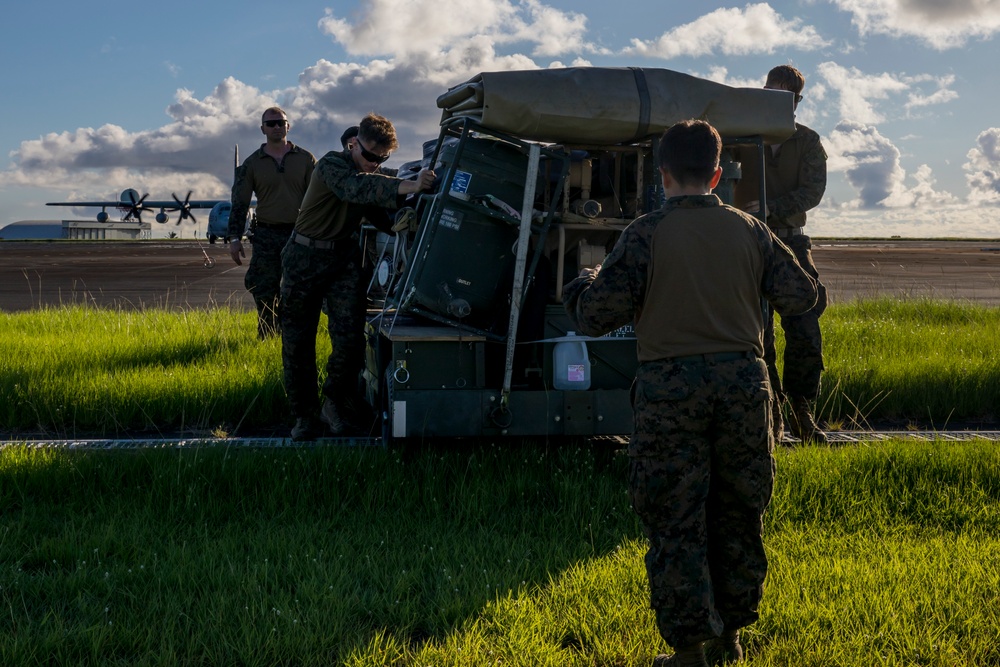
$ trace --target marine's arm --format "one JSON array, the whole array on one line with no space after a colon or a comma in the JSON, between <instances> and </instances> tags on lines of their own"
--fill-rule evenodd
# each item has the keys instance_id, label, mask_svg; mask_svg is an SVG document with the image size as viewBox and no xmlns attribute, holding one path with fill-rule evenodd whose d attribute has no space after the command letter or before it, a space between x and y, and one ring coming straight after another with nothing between
<instances>
[{"instance_id":1,"label":"marine's arm","mask_svg":"<svg viewBox=\"0 0 1000 667\"><path fill-rule=\"evenodd\" d=\"M248 159L236 169L231 195L231 207L228 225L228 236L232 239L230 243L230 254L234 262L238 265L242 264L241 258L246 256L241 242L241 238L245 230L246 221L254 189L253 179Z\"/></svg>"},{"instance_id":2,"label":"marine's arm","mask_svg":"<svg viewBox=\"0 0 1000 667\"><path fill-rule=\"evenodd\" d=\"M415 180L402 180L397 177L377 173L366 173L352 169L342 155L335 154L328 159L322 159L317 164L316 169L322 182L342 201L358 204L371 204L388 208L394 207L397 195L409 194L429 188L434 178L434 172L428 169L422 170Z\"/></svg>"},{"instance_id":3,"label":"marine's arm","mask_svg":"<svg viewBox=\"0 0 1000 667\"><path fill-rule=\"evenodd\" d=\"M757 232L764 259L764 272L762 277L761 292L775 310L782 316L800 314L806 312L816 304L818 296L818 287L816 281L800 265L791 250L762 225L758 225Z\"/></svg>"},{"instance_id":4,"label":"marine's arm","mask_svg":"<svg viewBox=\"0 0 1000 667\"><path fill-rule=\"evenodd\" d=\"M639 232L639 227L634 222L623 234L598 270L586 269L563 289L563 303L570 318L577 330L589 336L600 336L634 321L643 301L643 292L649 257L649 239Z\"/></svg>"}]
</instances>

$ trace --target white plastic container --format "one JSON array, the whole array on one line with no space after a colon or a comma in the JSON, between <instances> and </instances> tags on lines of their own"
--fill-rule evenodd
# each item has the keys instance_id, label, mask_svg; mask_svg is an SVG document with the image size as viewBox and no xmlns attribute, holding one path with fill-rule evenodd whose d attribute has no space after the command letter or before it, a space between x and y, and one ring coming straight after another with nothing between
<instances>
[{"instance_id":1,"label":"white plastic container","mask_svg":"<svg viewBox=\"0 0 1000 667\"><path fill-rule=\"evenodd\" d=\"M585 341L564 340L556 343L553 350L554 363L553 368L553 385L556 390L589 390L591 382L591 366ZM567 331L566 338L575 337L575 331Z\"/></svg>"}]
</instances>

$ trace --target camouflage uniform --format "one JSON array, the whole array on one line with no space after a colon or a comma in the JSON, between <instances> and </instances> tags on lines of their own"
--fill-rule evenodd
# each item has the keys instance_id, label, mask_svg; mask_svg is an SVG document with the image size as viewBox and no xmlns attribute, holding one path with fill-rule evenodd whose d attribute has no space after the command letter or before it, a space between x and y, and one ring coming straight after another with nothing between
<instances>
[{"instance_id":1,"label":"camouflage uniform","mask_svg":"<svg viewBox=\"0 0 1000 667\"><path fill-rule=\"evenodd\" d=\"M643 363L637 371L634 402L635 432L630 444L629 490L632 506L640 518L650 546L645 557L653 607L661 635L673 647L720 636L724 628L737 629L755 622L767 566L762 540L762 517L771 497L774 475L770 429L770 396L765 363L757 358L714 362L701 360L682 362L666 360Z\"/></svg>"},{"instance_id":2,"label":"camouflage uniform","mask_svg":"<svg viewBox=\"0 0 1000 667\"><path fill-rule=\"evenodd\" d=\"M807 219L806 212L819 204L825 191L827 179L827 155L818 134L806 126L796 124L796 132L778 148L777 152L766 148L764 164L767 205L767 224L795 254L801 266L811 274L819 285L819 297L814 308L803 314L781 318L781 325L785 335L784 366L784 383L777 372L773 315L771 308L766 322L764 359L767 363L773 389L778 397L789 396L813 401L817 398L823 369L822 340L819 319L827 305L826 289L819 281L819 275L811 254L811 240L802 231ZM751 187L737 189L737 206L742 206L743 201L757 198L756 185L759 181L756 161L738 153L741 160L745 183Z\"/></svg>"},{"instance_id":3,"label":"camouflage uniform","mask_svg":"<svg viewBox=\"0 0 1000 667\"><path fill-rule=\"evenodd\" d=\"M256 220L252 242L253 248L244 281L245 287L253 296L258 314L258 335L262 337L277 332L281 268L281 252L291 232L316 161L310 152L288 142L290 147L280 163L265 152L263 145L248 157L236 171L232 193L228 236L238 240L243 234L253 193L257 193Z\"/></svg>"},{"instance_id":4,"label":"camouflage uniform","mask_svg":"<svg viewBox=\"0 0 1000 667\"><path fill-rule=\"evenodd\" d=\"M368 204L389 208L395 207L400 180L380 173L366 173L358 171L348 151L328 153L317 162L292 235L282 252L281 312L283 365L285 388L295 418L310 418L316 416L320 405L317 393L316 332L321 309L325 303L328 314L328 327L332 348L327 364L327 376L321 393L332 400L345 417L365 402L359 391L360 372L364 362L363 326L366 309L365 294L367 284L362 277L362 256L359 240L361 220Z\"/></svg>"},{"instance_id":5,"label":"camouflage uniform","mask_svg":"<svg viewBox=\"0 0 1000 667\"><path fill-rule=\"evenodd\" d=\"M262 338L280 331L278 313L280 309L281 253L288 240L291 228L266 227L258 224L253 234L251 258L244 279L244 286L253 296L258 316L258 336Z\"/></svg>"},{"instance_id":6,"label":"camouflage uniform","mask_svg":"<svg viewBox=\"0 0 1000 667\"><path fill-rule=\"evenodd\" d=\"M281 257L283 270L281 319L282 325L282 355L286 394L295 417L310 417L319 411L319 399L317 395L316 335L321 309L325 306L328 317L328 328L332 349L326 365L327 375L322 387L322 394L341 406L346 402L358 400L358 396L351 396L352 389L356 388L364 361L363 327L366 310L366 284L361 275L362 256L356 237L334 243L331 249L315 249L288 240Z\"/></svg>"},{"instance_id":7,"label":"camouflage uniform","mask_svg":"<svg viewBox=\"0 0 1000 667\"><path fill-rule=\"evenodd\" d=\"M782 240L792 250L800 264L817 282L818 296L816 306L803 314L782 316L780 321L785 339L783 358L783 381L777 372L774 321L774 309L769 307L765 325L764 340L765 348L764 359L767 364L772 387L779 398L785 395L804 398L811 402L817 398L820 386L822 372L825 368L822 351L822 335L819 319L827 307L827 290L820 281L818 271L811 255L811 239L805 235L798 235Z\"/></svg>"},{"instance_id":8,"label":"camouflage uniform","mask_svg":"<svg viewBox=\"0 0 1000 667\"><path fill-rule=\"evenodd\" d=\"M805 311L815 303L817 286L785 247L756 219L724 204L714 195L669 198L664 208L635 220L624 232L596 276L581 276L565 286L563 302L578 331L597 336L630 322L635 323L640 364L633 389L634 429L629 446L629 495L650 543L645 562L660 635L672 646L690 645L755 621L767 564L762 542L762 517L772 493L774 470L772 454L770 393L766 367L761 358L765 298L784 314Z\"/></svg>"}]
</instances>

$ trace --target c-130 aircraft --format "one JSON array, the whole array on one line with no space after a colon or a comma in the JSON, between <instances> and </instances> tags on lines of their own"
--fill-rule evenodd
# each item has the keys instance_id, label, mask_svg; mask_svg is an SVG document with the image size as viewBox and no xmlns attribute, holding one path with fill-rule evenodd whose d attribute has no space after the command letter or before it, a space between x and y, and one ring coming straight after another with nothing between
<instances>
[{"instance_id":1,"label":"c-130 aircraft","mask_svg":"<svg viewBox=\"0 0 1000 667\"><path fill-rule=\"evenodd\" d=\"M164 224L169 220L168 212L178 212L177 226L187 219L198 223L192 209L210 209L208 228L206 235L209 242L214 244L219 237L229 242L228 222L231 205L230 200L191 200L192 191L189 191L182 202L173 192L171 200L147 201L148 193L140 196L137 190L128 188L120 194L118 201L96 201L48 202L48 206L100 207L101 211L96 216L96 220L101 223L107 223L110 217L107 209L112 208L121 212L120 222L143 222L141 217L144 212L160 209L154 218L157 223ZM238 166L239 156L237 147L234 156L234 169ZM249 218L253 217L253 210L256 202L252 200Z\"/></svg>"}]
</instances>

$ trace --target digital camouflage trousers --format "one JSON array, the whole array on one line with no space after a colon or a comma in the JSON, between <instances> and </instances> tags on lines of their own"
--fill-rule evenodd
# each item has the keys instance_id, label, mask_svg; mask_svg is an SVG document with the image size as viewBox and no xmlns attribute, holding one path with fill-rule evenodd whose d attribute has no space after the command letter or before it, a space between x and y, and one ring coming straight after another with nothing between
<instances>
[{"instance_id":1,"label":"digital camouflage trousers","mask_svg":"<svg viewBox=\"0 0 1000 667\"><path fill-rule=\"evenodd\" d=\"M634 388L635 429L630 442L629 490L632 506L640 519L649 544L645 560L650 589L650 600L661 636L673 647L719 636L723 630L744 627L757 619L767 564L762 538L763 515L771 497L775 473L770 425L771 405L767 372L762 359L743 359L717 362L675 363L665 360L641 364Z\"/></svg>"},{"instance_id":2,"label":"digital camouflage trousers","mask_svg":"<svg viewBox=\"0 0 1000 667\"><path fill-rule=\"evenodd\" d=\"M244 281L245 287L253 296L258 315L258 336L263 337L278 332L280 301L280 284L282 275L281 254L290 234L290 228L282 230L258 225L253 236L251 257Z\"/></svg>"},{"instance_id":3,"label":"digital camouflage trousers","mask_svg":"<svg viewBox=\"0 0 1000 667\"><path fill-rule=\"evenodd\" d=\"M335 247L327 250L307 247L289 240L282 253L281 311L282 355L285 389L294 418L317 415L320 406L316 354L316 336L322 308L325 304L328 317L328 331L332 348L326 366L326 375L321 394L338 403L347 396L357 398L361 371L364 365L364 325L366 309L365 291L368 285L363 282L361 264L362 256L357 240L336 241Z\"/></svg>"},{"instance_id":4,"label":"digital camouflage trousers","mask_svg":"<svg viewBox=\"0 0 1000 667\"><path fill-rule=\"evenodd\" d=\"M764 345L764 359L767 364L771 384L777 398L800 397L812 401L816 399L820 386L821 375L824 368L822 349L822 336L819 320L827 306L827 290L819 281L819 275L811 254L811 242L808 236L801 235L782 240L793 252L803 269L818 281L818 301L812 309L800 315L781 317L780 322L784 334L783 373L779 375L776 364L776 356L774 322L774 311L769 307L765 318Z\"/></svg>"}]
</instances>

